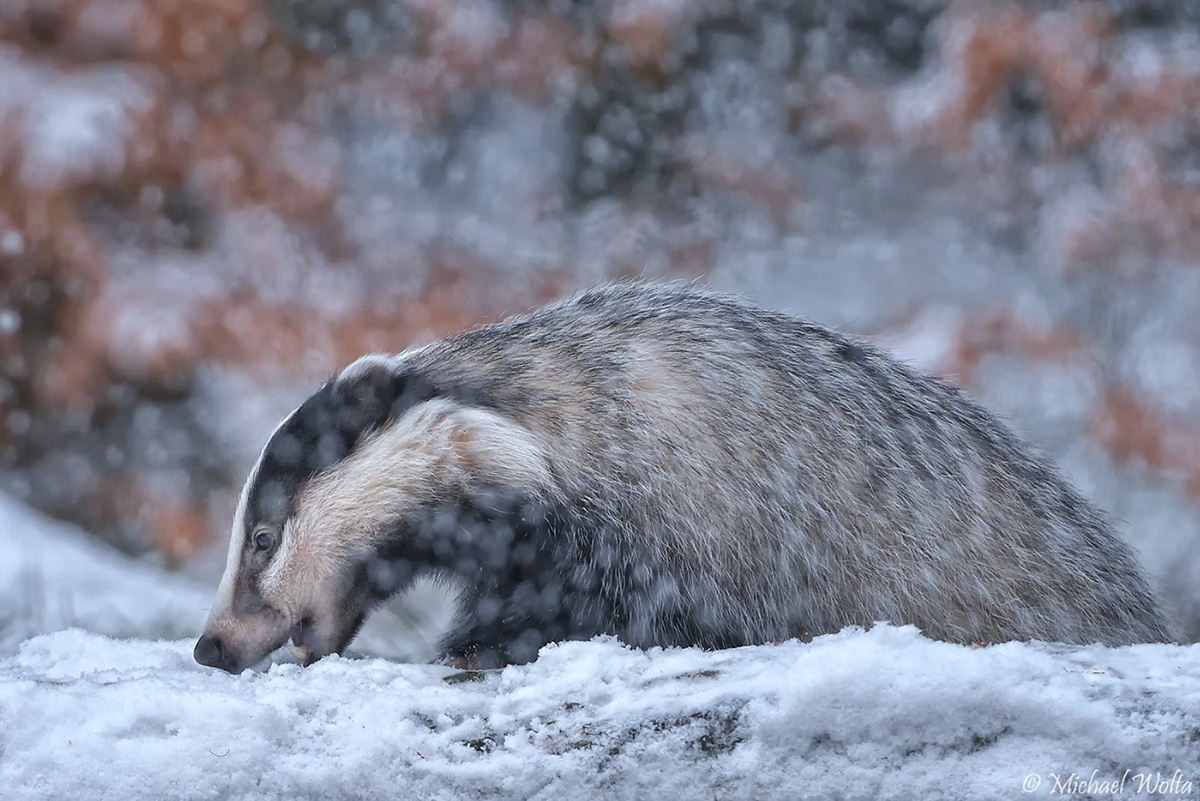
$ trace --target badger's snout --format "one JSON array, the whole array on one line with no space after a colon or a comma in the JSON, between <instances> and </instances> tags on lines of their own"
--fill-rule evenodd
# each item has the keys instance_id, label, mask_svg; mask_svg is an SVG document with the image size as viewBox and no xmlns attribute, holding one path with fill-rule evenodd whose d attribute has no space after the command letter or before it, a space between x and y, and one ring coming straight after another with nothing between
<instances>
[{"instance_id":1,"label":"badger's snout","mask_svg":"<svg viewBox=\"0 0 1200 801\"><path fill-rule=\"evenodd\" d=\"M288 637L289 628L284 615L264 605L254 613L242 613L218 608L204 627L203 633L194 646L193 656L199 664L224 670L235 674L258 663L274 650L284 645Z\"/></svg>"},{"instance_id":2,"label":"badger's snout","mask_svg":"<svg viewBox=\"0 0 1200 801\"><path fill-rule=\"evenodd\" d=\"M198 639L193 652L194 658L199 664L224 670L230 673L240 672L240 667L229 651L220 637L205 634Z\"/></svg>"}]
</instances>

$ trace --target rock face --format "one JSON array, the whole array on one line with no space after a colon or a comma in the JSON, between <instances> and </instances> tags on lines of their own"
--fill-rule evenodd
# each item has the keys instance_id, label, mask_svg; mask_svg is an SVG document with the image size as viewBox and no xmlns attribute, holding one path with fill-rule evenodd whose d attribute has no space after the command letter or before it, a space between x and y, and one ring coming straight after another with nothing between
<instances>
[{"instance_id":1,"label":"rock face","mask_svg":"<svg viewBox=\"0 0 1200 801\"><path fill-rule=\"evenodd\" d=\"M368 350L394 351L615 276L701 277L822 322L879 336L1008 412L1119 516L1200 637L1195 557L1200 518L1192 505L1200 488L1200 279L1200 152L1199 9L1170 0L1114 0L1085 4L919 0L638 2L383 0L185 0L27 0L0 9L0 486L131 551L157 550L181 565L219 539L233 508L232 492L271 426L305 388Z\"/></svg>"}]
</instances>

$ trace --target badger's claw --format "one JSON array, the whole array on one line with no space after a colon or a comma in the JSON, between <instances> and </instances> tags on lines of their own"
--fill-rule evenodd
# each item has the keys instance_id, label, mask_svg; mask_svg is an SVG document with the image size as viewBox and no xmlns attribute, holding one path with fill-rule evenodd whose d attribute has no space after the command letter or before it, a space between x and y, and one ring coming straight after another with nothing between
<instances>
[{"instance_id":1,"label":"badger's claw","mask_svg":"<svg viewBox=\"0 0 1200 801\"><path fill-rule=\"evenodd\" d=\"M313 622L311 618L305 617L293 625L291 629L291 641L288 645L290 651L305 667L314 661L312 646L309 641L313 632Z\"/></svg>"},{"instance_id":2,"label":"badger's claw","mask_svg":"<svg viewBox=\"0 0 1200 801\"><path fill-rule=\"evenodd\" d=\"M291 653L300 661L306 665L309 663L309 659L311 652L308 646L301 645L297 645L289 643L288 647Z\"/></svg>"}]
</instances>

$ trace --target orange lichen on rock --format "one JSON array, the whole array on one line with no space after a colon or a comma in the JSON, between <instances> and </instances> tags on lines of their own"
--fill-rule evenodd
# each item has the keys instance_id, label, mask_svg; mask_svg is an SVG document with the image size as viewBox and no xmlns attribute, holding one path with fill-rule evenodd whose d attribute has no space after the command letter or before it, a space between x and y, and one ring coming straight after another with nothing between
<instances>
[{"instance_id":1,"label":"orange lichen on rock","mask_svg":"<svg viewBox=\"0 0 1200 801\"><path fill-rule=\"evenodd\" d=\"M1176 448L1172 446L1167 429L1159 414L1127 388L1119 386L1110 386L1105 391L1101 407L1097 411L1092 424L1093 434L1101 444L1120 460L1138 459L1157 469L1175 469L1177 460Z\"/></svg>"},{"instance_id":2,"label":"orange lichen on rock","mask_svg":"<svg viewBox=\"0 0 1200 801\"><path fill-rule=\"evenodd\" d=\"M234 292L197 305L186 320L188 341L195 343L210 358L227 363L251 366L266 376L299 371L313 375L328 375L367 352L392 352L517 312L522 304L510 294L483 295L479 290L480 276L488 274L488 266L474 262L464 253L432 254L433 267L419 291L404 302L383 297L359 299L359 303L347 308L315 309L290 303L266 304L252 292ZM296 354L304 354L305 364L297 365ZM177 363L185 367L191 360L185 355Z\"/></svg>"},{"instance_id":3,"label":"orange lichen on rock","mask_svg":"<svg viewBox=\"0 0 1200 801\"><path fill-rule=\"evenodd\" d=\"M676 41L681 29L684 16L688 11L688 4L683 2L638 2L631 0L624 0L613 5L607 20L606 31L610 43L618 49L623 57L637 69L661 76L672 69L670 62L674 59L677 49Z\"/></svg>"},{"instance_id":4,"label":"orange lichen on rock","mask_svg":"<svg viewBox=\"0 0 1200 801\"><path fill-rule=\"evenodd\" d=\"M1016 3L966 3L950 10L940 41L940 95L932 125L936 139L943 147L955 149L969 145L971 130L993 101L997 91L1015 76L1030 52L1030 39L1036 28L1033 14Z\"/></svg>"},{"instance_id":5,"label":"orange lichen on rock","mask_svg":"<svg viewBox=\"0 0 1200 801\"><path fill-rule=\"evenodd\" d=\"M41 278L68 288L56 324L60 357L45 364L40 386L48 403L74 405L103 390L107 351L95 341L112 319L112 298L105 296L115 245L87 218L86 206L97 203L133 218L145 199L191 193L201 215L206 207L268 206L284 217L316 225L330 218L337 185L336 165L320 160L293 118L297 107L321 74L316 56L290 48L272 32L257 5L241 0L213 2L154 2L150 0L115 0L107 2L27 0L0 13L0 37L41 58L53 57L57 70L9 63L6 76L23 78L31 103L0 109L0 215L41 266ZM65 137L56 160L41 156L46 135ZM153 378L155 361L143 365L144 378ZM297 154L290 163L281 162L280 153Z\"/></svg>"},{"instance_id":6,"label":"orange lichen on rock","mask_svg":"<svg viewBox=\"0 0 1200 801\"><path fill-rule=\"evenodd\" d=\"M1114 31L1102 7L1084 3L1057 11L1037 12L1027 5L1013 2L988 3L974 2L953 5L948 9L938 41L938 60L933 82L933 105L913 132L920 141L928 131L942 148L954 152L970 148L974 126L992 111L1002 90L1019 78L1035 81L1045 95L1047 110L1053 117L1057 145L1070 149L1094 140L1111 123L1118 93L1104 59Z\"/></svg>"},{"instance_id":7,"label":"orange lichen on rock","mask_svg":"<svg viewBox=\"0 0 1200 801\"><path fill-rule=\"evenodd\" d=\"M1196 422L1171 419L1133 389L1117 384L1106 387L1102 402L1091 420L1091 433L1117 460L1138 462L1182 487L1191 497L1200 497L1200 426Z\"/></svg>"},{"instance_id":8,"label":"orange lichen on rock","mask_svg":"<svg viewBox=\"0 0 1200 801\"><path fill-rule=\"evenodd\" d=\"M1091 206L1092 223L1054 212L1043 222L1047 254L1069 269L1092 264L1136 250L1145 255L1200 254L1200 238L1194 233L1200 220L1200 191L1168 177L1168 147L1181 131L1195 130L1194 110L1200 106L1200 73L1189 50L1169 47L1140 53L1138 41L1119 31L1105 7L1089 2L1040 12L1027 4L970 2L949 6L939 37L936 65L931 72L899 88L892 101L901 140L919 149L933 142L943 154L974 153L977 125L995 115L1007 89L1020 79L1035 87L1039 108L1047 116L1052 137L1049 167L1085 152L1102 167L1097 179L1101 200Z\"/></svg>"},{"instance_id":9,"label":"orange lichen on rock","mask_svg":"<svg viewBox=\"0 0 1200 801\"><path fill-rule=\"evenodd\" d=\"M1087 350L1075 332L1061 327L1043 328L1030 325L1008 310L999 310L962 323L958 329L950 365L946 371L965 386L972 383L976 369L985 356L992 353L1017 353L1038 361L1065 363L1086 357Z\"/></svg>"}]
</instances>

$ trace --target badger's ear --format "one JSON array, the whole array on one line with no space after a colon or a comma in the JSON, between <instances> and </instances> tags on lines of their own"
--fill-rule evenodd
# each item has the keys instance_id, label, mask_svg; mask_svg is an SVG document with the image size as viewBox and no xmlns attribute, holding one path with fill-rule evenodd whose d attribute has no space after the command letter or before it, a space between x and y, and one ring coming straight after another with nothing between
<instances>
[{"instance_id":1,"label":"badger's ear","mask_svg":"<svg viewBox=\"0 0 1200 801\"><path fill-rule=\"evenodd\" d=\"M334 386L338 399L338 425L341 430L356 434L381 427L391 420L398 418L415 405L433 398L438 394L432 384L422 376L405 369L402 363L379 357L365 357L346 369Z\"/></svg>"}]
</instances>

